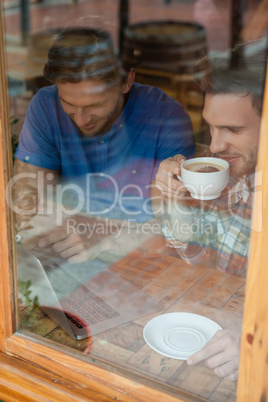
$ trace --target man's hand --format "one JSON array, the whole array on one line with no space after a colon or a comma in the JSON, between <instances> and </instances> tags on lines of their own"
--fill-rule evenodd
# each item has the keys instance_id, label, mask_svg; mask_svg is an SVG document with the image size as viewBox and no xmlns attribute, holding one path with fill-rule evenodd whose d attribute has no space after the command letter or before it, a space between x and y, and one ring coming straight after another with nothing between
<instances>
[{"instance_id":1,"label":"man's hand","mask_svg":"<svg viewBox=\"0 0 268 402\"><path fill-rule=\"evenodd\" d=\"M214 373L220 377L224 377L232 381L237 380L238 374L240 350L241 330L223 330L217 331L213 338L198 352L194 354L187 359L187 363L190 365L196 364L204 360L205 365L210 368L214 370Z\"/></svg>"},{"instance_id":2,"label":"man's hand","mask_svg":"<svg viewBox=\"0 0 268 402\"><path fill-rule=\"evenodd\" d=\"M178 180L177 175L180 175L181 171L181 165L186 159L182 154L178 154L173 157L168 158L160 163L158 171L156 175L156 186L161 192L165 199L170 198L168 199L178 198L179 195L184 195L187 191L182 183Z\"/></svg>"},{"instance_id":3,"label":"man's hand","mask_svg":"<svg viewBox=\"0 0 268 402\"><path fill-rule=\"evenodd\" d=\"M82 235L78 233L74 229L67 231L65 226L60 228L55 228L52 232L47 234L38 241L38 246L41 248L50 248L57 254L61 257L68 260L69 263L77 263L88 260L96 258L104 251L111 249L113 245L113 242L110 236L102 236L101 240L100 237L95 234L90 235L86 234Z\"/></svg>"}]
</instances>

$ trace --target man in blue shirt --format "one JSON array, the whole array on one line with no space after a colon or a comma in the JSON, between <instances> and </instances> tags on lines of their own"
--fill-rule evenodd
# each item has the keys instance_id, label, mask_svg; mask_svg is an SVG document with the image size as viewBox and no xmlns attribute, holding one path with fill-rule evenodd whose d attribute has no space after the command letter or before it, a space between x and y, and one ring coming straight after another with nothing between
<instances>
[{"instance_id":1,"label":"man in blue shirt","mask_svg":"<svg viewBox=\"0 0 268 402\"><path fill-rule=\"evenodd\" d=\"M57 204L68 206L64 210L68 216L70 210L76 210L74 228L80 223L82 214L109 219L109 223L119 221L145 222L153 218L150 196L156 172L161 161L178 153L191 157L194 152L194 142L190 118L182 106L159 89L134 83L135 73L132 69L128 74L123 72L115 56L110 36L105 32L88 29L74 29L64 30L54 42L48 54L48 60L44 68L44 76L52 85L41 89L31 101L20 137L20 144L15 156L15 196L17 211L17 223L18 229L24 228L30 217L40 212L40 181L42 190L46 197L51 190L52 184L57 185L54 194ZM88 251L92 245L81 240L77 233L67 233L61 210L56 219L57 228L39 240L39 246L45 247L50 246L63 257L75 262L89 257ZM25 178L18 178L17 173L23 173Z\"/></svg>"}]
</instances>

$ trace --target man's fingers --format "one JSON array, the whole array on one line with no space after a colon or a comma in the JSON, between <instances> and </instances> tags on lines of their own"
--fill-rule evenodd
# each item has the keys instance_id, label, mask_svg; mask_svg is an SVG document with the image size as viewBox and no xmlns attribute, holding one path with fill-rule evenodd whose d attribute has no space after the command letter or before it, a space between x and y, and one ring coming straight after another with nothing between
<instances>
[{"instance_id":1,"label":"man's fingers","mask_svg":"<svg viewBox=\"0 0 268 402\"><path fill-rule=\"evenodd\" d=\"M238 372L240 371L236 370L235 372L230 375L226 376L225 378L231 381L236 381L238 378Z\"/></svg>"},{"instance_id":2,"label":"man's fingers","mask_svg":"<svg viewBox=\"0 0 268 402\"><path fill-rule=\"evenodd\" d=\"M82 253L85 249L86 250L82 242L77 244L73 245L70 247L64 250L59 253L61 257L66 259L78 254Z\"/></svg>"},{"instance_id":3,"label":"man's fingers","mask_svg":"<svg viewBox=\"0 0 268 402\"><path fill-rule=\"evenodd\" d=\"M233 329L231 330L222 330L218 331L210 341L198 352L188 358L187 362L190 366L198 363L204 360L206 366L214 370L214 373L220 377L224 377L234 382L237 378L239 365L240 339L241 329Z\"/></svg>"},{"instance_id":4,"label":"man's fingers","mask_svg":"<svg viewBox=\"0 0 268 402\"><path fill-rule=\"evenodd\" d=\"M161 162L155 179L157 190L158 188L166 199L171 198L180 198L181 193L185 194L186 190L185 188L176 176L181 173L181 163L187 159L182 155L178 154Z\"/></svg>"},{"instance_id":5,"label":"man's fingers","mask_svg":"<svg viewBox=\"0 0 268 402\"><path fill-rule=\"evenodd\" d=\"M72 256L68 258L68 262L71 263L77 263L96 258L104 251L112 248L113 243L111 239L110 238L106 238L100 243L88 249L85 249L80 252L78 252Z\"/></svg>"},{"instance_id":6,"label":"man's fingers","mask_svg":"<svg viewBox=\"0 0 268 402\"><path fill-rule=\"evenodd\" d=\"M223 352L219 353L214 356L205 360L205 365L210 368L215 369L219 367L223 367L226 363L228 369L228 367L230 367L230 371L234 371L233 370L238 368L239 363L239 359L237 359L237 354L231 352L233 352L232 350L228 351L224 350Z\"/></svg>"},{"instance_id":7,"label":"man's fingers","mask_svg":"<svg viewBox=\"0 0 268 402\"><path fill-rule=\"evenodd\" d=\"M174 158L175 162L180 164L181 165L186 159L183 155L179 154L175 155Z\"/></svg>"},{"instance_id":8,"label":"man's fingers","mask_svg":"<svg viewBox=\"0 0 268 402\"><path fill-rule=\"evenodd\" d=\"M215 368L214 371L215 374L220 377L235 377L234 374L237 373L238 373L238 365L236 361L237 360L231 360Z\"/></svg>"},{"instance_id":9,"label":"man's fingers","mask_svg":"<svg viewBox=\"0 0 268 402\"><path fill-rule=\"evenodd\" d=\"M168 187L165 185L163 185L160 189L160 185L158 188L161 192L162 195L167 196L174 196L180 193L180 191L181 187L177 185L174 186L174 188Z\"/></svg>"},{"instance_id":10,"label":"man's fingers","mask_svg":"<svg viewBox=\"0 0 268 402\"><path fill-rule=\"evenodd\" d=\"M187 360L187 364L190 365L194 365L199 363L211 357L215 354L215 352L208 348L208 349L204 347L203 349L202 349L198 352L190 356Z\"/></svg>"},{"instance_id":11,"label":"man's fingers","mask_svg":"<svg viewBox=\"0 0 268 402\"><path fill-rule=\"evenodd\" d=\"M230 330L218 330L214 335L210 341L209 341L210 343L219 342L217 341L224 337L228 334L229 334Z\"/></svg>"},{"instance_id":12,"label":"man's fingers","mask_svg":"<svg viewBox=\"0 0 268 402\"><path fill-rule=\"evenodd\" d=\"M41 248L49 247L50 246L54 244L67 238L70 234L69 235L64 228L61 229L55 230L55 231L51 233L46 236L42 237L38 242L38 246Z\"/></svg>"},{"instance_id":13,"label":"man's fingers","mask_svg":"<svg viewBox=\"0 0 268 402\"><path fill-rule=\"evenodd\" d=\"M211 340L199 351L192 355L186 360L189 365L193 365L198 363L204 360L206 360L216 355L222 351L223 349L221 342L217 342L221 337L221 331L217 331L217 332Z\"/></svg>"},{"instance_id":14,"label":"man's fingers","mask_svg":"<svg viewBox=\"0 0 268 402\"><path fill-rule=\"evenodd\" d=\"M92 258L90 258L88 250L83 250L81 253L77 254L74 255L68 258L68 262L71 264L73 264L83 262L90 259L96 258L98 256L97 252Z\"/></svg>"},{"instance_id":15,"label":"man's fingers","mask_svg":"<svg viewBox=\"0 0 268 402\"><path fill-rule=\"evenodd\" d=\"M173 158L169 158L161 162L159 166L159 172L162 172L171 173L175 175L180 174L180 165L177 160L176 161L174 156Z\"/></svg>"},{"instance_id":16,"label":"man's fingers","mask_svg":"<svg viewBox=\"0 0 268 402\"><path fill-rule=\"evenodd\" d=\"M156 177L156 187L162 190L162 188L172 188L175 190L180 182L179 181L174 175L173 173L169 172L159 172L157 176Z\"/></svg>"},{"instance_id":17,"label":"man's fingers","mask_svg":"<svg viewBox=\"0 0 268 402\"><path fill-rule=\"evenodd\" d=\"M239 361L236 357L231 354L227 355L225 351L214 355L210 357L209 355L211 351L204 350L204 348L199 352L194 355L190 356L186 363L193 365L202 362L200 361L205 361L205 365L209 368L213 369L215 374L220 377L224 377L228 378L233 381L237 379L236 373L238 373ZM215 354L216 347L213 352ZM219 344L214 344L217 346Z\"/></svg>"},{"instance_id":18,"label":"man's fingers","mask_svg":"<svg viewBox=\"0 0 268 402\"><path fill-rule=\"evenodd\" d=\"M68 249L73 246L77 244L81 244L82 242L82 240L80 236L76 234L72 234L63 240L53 244L53 249L58 253L62 253L63 251Z\"/></svg>"},{"instance_id":19,"label":"man's fingers","mask_svg":"<svg viewBox=\"0 0 268 402\"><path fill-rule=\"evenodd\" d=\"M181 168L180 166L183 161L187 159L183 156L184 155L179 154L165 160L160 163L157 175L159 174L166 173L173 173L171 174L176 175L180 174Z\"/></svg>"},{"instance_id":20,"label":"man's fingers","mask_svg":"<svg viewBox=\"0 0 268 402\"><path fill-rule=\"evenodd\" d=\"M176 196L184 195L188 192L182 182L177 179L172 177L173 178L169 177L167 181L163 180L164 181L158 181L156 182L156 186L161 192L163 196L167 197Z\"/></svg>"}]
</instances>

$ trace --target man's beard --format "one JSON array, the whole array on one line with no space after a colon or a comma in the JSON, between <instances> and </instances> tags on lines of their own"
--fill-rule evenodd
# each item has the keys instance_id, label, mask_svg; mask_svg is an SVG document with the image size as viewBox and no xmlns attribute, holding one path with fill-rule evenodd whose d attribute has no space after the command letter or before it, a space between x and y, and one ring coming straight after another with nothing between
<instances>
[{"instance_id":1,"label":"man's beard","mask_svg":"<svg viewBox=\"0 0 268 402\"><path fill-rule=\"evenodd\" d=\"M109 114L103 118L99 118L94 122L98 124L101 122L100 126L95 130L97 131L94 130L93 129L91 133L83 132L77 125L83 137L94 137L105 134L109 131L113 124L115 122L122 112L123 108L123 98L119 97L118 101L115 106L114 110Z\"/></svg>"},{"instance_id":2,"label":"man's beard","mask_svg":"<svg viewBox=\"0 0 268 402\"><path fill-rule=\"evenodd\" d=\"M248 155L247 158L245 158L240 171L239 174L240 177L246 174L248 174L252 173L255 169L257 162L258 148L256 145L254 148L250 150Z\"/></svg>"}]
</instances>

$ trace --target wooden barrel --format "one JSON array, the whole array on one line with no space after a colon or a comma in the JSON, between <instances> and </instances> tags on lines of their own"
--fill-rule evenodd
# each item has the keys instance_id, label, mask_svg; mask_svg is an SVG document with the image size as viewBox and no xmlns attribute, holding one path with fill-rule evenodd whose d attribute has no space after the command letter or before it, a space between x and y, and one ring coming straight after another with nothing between
<instances>
[{"instance_id":1,"label":"wooden barrel","mask_svg":"<svg viewBox=\"0 0 268 402\"><path fill-rule=\"evenodd\" d=\"M136 74L136 81L145 84L156 86L161 88L168 94L183 104L191 116L196 133L200 129L202 122L202 118L201 113L203 105L203 95L197 91L194 84L195 77L207 73L206 71L198 70L196 64L198 60L207 55L207 48L205 28L201 25L188 22L168 21L151 21L131 25L125 29L122 56L122 65L127 71L134 67Z\"/></svg>"},{"instance_id":2,"label":"wooden barrel","mask_svg":"<svg viewBox=\"0 0 268 402\"><path fill-rule=\"evenodd\" d=\"M48 52L54 40L61 31L60 27L59 29L51 29L46 31L40 32L29 37L28 45L27 64L27 71L26 86L28 90L32 90L34 92L38 91L42 87L51 84L44 78L43 73L44 64L48 61Z\"/></svg>"},{"instance_id":3,"label":"wooden barrel","mask_svg":"<svg viewBox=\"0 0 268 402\"><path fill-rule=\"evenodd\" d=\"M163 71L180 74L191 74L196 61L207 54L206 35L205 28L200 25L187 22L167 21L154 21L130 25L124 32L124 37L122 57L123 66L128 69L134 67Z\"/></svg>"}]
</instances>

